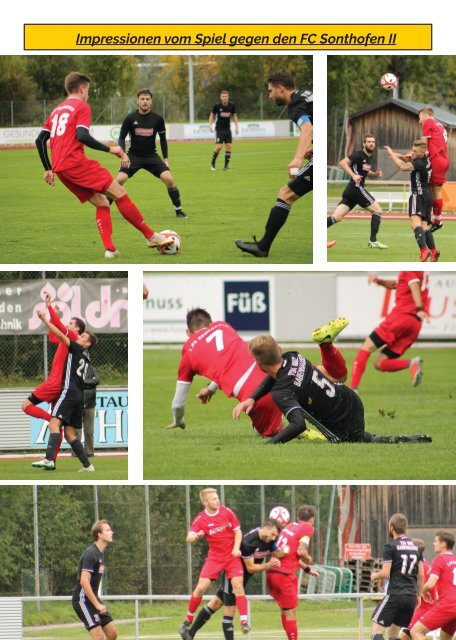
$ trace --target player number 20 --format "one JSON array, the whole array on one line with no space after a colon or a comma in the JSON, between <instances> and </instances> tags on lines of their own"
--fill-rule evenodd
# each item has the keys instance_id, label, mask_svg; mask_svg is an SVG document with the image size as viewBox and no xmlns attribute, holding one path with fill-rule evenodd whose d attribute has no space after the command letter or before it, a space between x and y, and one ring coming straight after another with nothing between
<instances>
[{"instance_id":1,"label":"player number 20","mask_svg":"<svg viewBox=\"0 0 456 640\"><path fill-rule=\"evenodd\" d=\"M56 114L52 119L52 124L51 137L64 135L69 117L70 113L63 113L61 114Z\"/></svg>"},{"instance_id":2,"label":"player number 20","mask_svg":"<svg viewBox=\"0 0 456 640\"><path fill-rule=\"evenodd\" d=\"M82 358L79 362L79 366L77 369L77 375L80 377L85 378L88 365L88 363L83 359Z\"/></svg>"}]
</instances>

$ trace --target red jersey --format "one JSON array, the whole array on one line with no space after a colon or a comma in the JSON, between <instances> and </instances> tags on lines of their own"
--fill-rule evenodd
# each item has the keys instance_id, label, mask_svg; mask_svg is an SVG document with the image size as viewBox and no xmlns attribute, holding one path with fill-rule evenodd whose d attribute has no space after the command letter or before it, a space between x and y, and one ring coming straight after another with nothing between
<instances>
[{"instance_id":1,"label":"red jersey","mask_svg":"<svg viewBox=\"0 0 456 640\"><path fill-rule=\"evenodd\" d=\"M431 570L431 575L438 577L437 588L439 596L439 602L445 601L446 602L450 601L456 605L456 556L449 551L438 556L433 560Z\"/></svg>"},{"instance_id":2,"label":"red jersey","mask_svg":"<svg viewBox=\"0 0 456 640\"><path fill-rule=\"evenodd\" d=\"M42 128L43 129L50 132L50 144L52 160L52 171L57 172L69 169L78 165L85 156L84 151L84 145L78 141L76 128L80 125L90 130L91 114L91 108L86 102L78 98L73 97L69 97L55 108L51 112Z\"/></svg>"},{"instance_id":3,"label":"red jersey","mask_svg":"<svg viewBox=\"0 0 456 640\"><path fill-rule=\"evenodd\" d=\"M231 558L235 537L235 531L240 528L239 520L232 510L227 507L221 506L216 513L210 514L205 510L201 511L192 522L189 531L197 533L203 530L209 547L208 559L223 560L228 557Z\"/></svg>"},{"instance_id":4,"label":"red jersey","mask_svg":"<svg viewBox=\"0 0 456 640\"><path fill-rule=\"evenodd\" d=\"M250 353L248 343L242 339L231 325L222 321L217 321L193 334L183 346L182 356L178 372L178 381L191 383L195 375L201 375L215 382L226 395L238 397L239 392L253 373L260 372L261 378L257 383L261 382L266 375L257 366L253 357Z\"/></svg>"},{"instance_id":5,"label":"red jersey","mask_svg":"<svg viewBox=\"0 0 456 640\"><path fill-rule=\"evenodd\" d=\"M425 582L428 580L431 574L431 568L432 570L431 564L429 561L423 558L424 581ZM432 600L432 604L434 604L437 600L438 595L437 588L438 587L435 587L430 590L429 594L431 595Z\"/></svg>"},{"instance_id":6,"label":"red jersey","mask_svg":"<svg viewBox=\"0 0 456 640\"><path fill-rule=\"evenodd\" d=\"M423 122L422 129L422 137L427 139L429 156L431 160L436 156L441 154L447 157L447 133L445 127L439 122L433 118L428 118Z\"/></svg>"},{"instance_id":7,"label":"red jersey","mask_svg":"<svg viewBox=\"0 0 456 640\"><path fill-rule=\"evenodd\" d=\"M286 546L289 547L289 553L280 559L281 565L277 571L281 573L293 574L298 570L300 557L297 552L301 541L308 543L314 532L314 527L308 523L298 522L294 522L287 525L281 532L277 542L279 549Z\"/></svg>"},{"instance_id":8,"label":"red jersey","mask_svg":"<svg viewBox=\"0 0 456 640\"><path fill-rule=\"evenodd\" d=\"M416 313L416 303L414 302L410 287L410 283L416 282L420 285L422 302L422 306L424 310L427 310L429 293L429 278L428 274L421 271L411 272L405 271L399 273L396 289L395 302L395 306L391 313Z\"/></svg>"},{"instance_id":9,"label":"red jersey","mask_svg":"<svg viewBox=\"0 0 456 640\"><path fill-rule=\"evenodd\" d=\"M51 332L49 332L49 340L52 342L58 342L58 346L53 359L50 372L47 381L51 383L54 383L61 388L68 352L68 348ZM63 325L54 309L49 307L50 318L52 323L58 328L71 340L77 341L78 335Z\"/></svg>"}]
</instances>

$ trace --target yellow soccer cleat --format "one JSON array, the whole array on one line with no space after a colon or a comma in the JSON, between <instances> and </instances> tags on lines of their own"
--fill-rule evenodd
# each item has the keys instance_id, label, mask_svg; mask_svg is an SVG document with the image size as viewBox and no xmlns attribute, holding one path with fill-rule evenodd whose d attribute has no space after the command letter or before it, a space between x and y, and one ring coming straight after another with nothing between
<instances>
[{"instance_id":1,"label":"yellow soccer cleat","mask_svg":"<svg viewBox=\"0 0 456 640\"><path fill-rule=\"evenodd\" d=\"M334 341L337 336L349 323L349 319L344 317L339 317L329 322L325 325L316 329L312 333L312 340L318 344L335 342Z\"/></svg>"}]
</instances>

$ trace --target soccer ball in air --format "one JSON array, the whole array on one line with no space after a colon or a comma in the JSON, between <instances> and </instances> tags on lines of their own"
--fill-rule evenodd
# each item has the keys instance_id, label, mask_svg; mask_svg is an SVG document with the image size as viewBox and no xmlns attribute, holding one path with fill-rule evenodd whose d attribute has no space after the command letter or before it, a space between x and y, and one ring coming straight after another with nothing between
<instances>
[{"instance_id":1,"label":"soccer ball in air","mask_svg":"<svg viewBox=\"0 0 456 640\"><path fill-rule=\"evenodd\" d=\"M168 238L172 238L174 240L173 244L165 246L160 246L159 249L160 252L165 255L174 255L178 253L181 247L181 239L178 233L172 230L165 230L160 232L160 234Z\"/></svg>"},{"instance_id":2,"label":"soccer ball in air","mask_svg":"<svg viewBox=\"0 0 456 640\"><path fill-rule=\"evenodd\" d=\"M272 508L269 514L269 518L275 520L282 525L286 525L290 520L290 514L288 510L284 507L279 505Z\"/></svg>"},{"instance_id":3,"label":"soccer ball in air","mask_svg":"<svg viewBox=\"0 0 456 640\"><path fill-rule=\"evenodd\" d=\"M380 84L383 89L384 89L388 91L392 91L397 85L398 84L398 80L397 76L392 73L386 73L381 77Z\"/></svg>"}]
</instances>

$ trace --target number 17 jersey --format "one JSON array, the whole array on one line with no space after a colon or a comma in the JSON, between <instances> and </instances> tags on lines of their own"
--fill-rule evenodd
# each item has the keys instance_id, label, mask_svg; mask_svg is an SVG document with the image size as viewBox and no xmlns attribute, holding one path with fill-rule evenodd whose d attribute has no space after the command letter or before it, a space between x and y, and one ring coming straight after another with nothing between
<instances>
[{"instance_id":1,"label":"number 17 jersey","mask_svg":"<svg viewBox=\"0 0 456 640\"><path fill-rule=\"evenodd\" d=\"M259 370L252 355L250 354L248 344L240 337L232 326L222 321L217 321L193 334L183 346L182 355L178 373L178 381L191 383L195 375L201 375L215 382L222 391L228 396L237 395L237 391L243 386L254 370ZM262 377L266 377L263 372Z\"/></svg>"},{"instance_id":2,"label":"number 17 jersey","mask_svg":"<svg viewBox=\"0 0 456 640\"><path fill-rule=\"evenodd\" d=\"M383 553L383 563L391 563L391 568L388 586L386 591L389 595L393 594L406 595L416 595L417 591L417 581L419 565L423 560L422 555L417 545L408 537L404 535L385 545Z\"/></svg>"}]
</instances>

